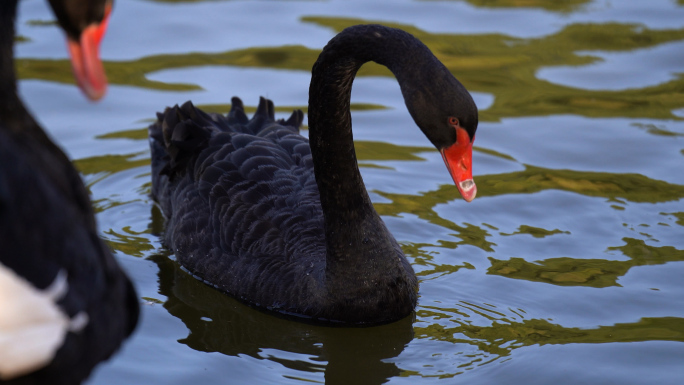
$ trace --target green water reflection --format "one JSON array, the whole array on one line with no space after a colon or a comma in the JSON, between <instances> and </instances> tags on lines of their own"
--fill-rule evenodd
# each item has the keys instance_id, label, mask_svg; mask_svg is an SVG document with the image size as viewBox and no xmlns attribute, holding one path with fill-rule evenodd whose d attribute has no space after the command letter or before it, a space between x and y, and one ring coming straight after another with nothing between
<instances>
[{"instance_id":1,"label":"green water reflection","mask_svg":"<svg viewBox=\"0 0 684 385\"><path fill-rule=\"evenodd\" d=\"M683 133L674 132L658 126L654 124L646 124L634 123L633 126L640 128L644 130L648 133L654 135L669 137L684 137Z\"/></svg>"},{"instance_id":2,"label":"green water reflection","mask_svg":"<svg viewBox=\"0 0 684 385\"><path fill-rule=\"evenodd\" d=\"M226 114L230 112L231 104L201 104L196 106L207 112L214 113ZM380 110L388 108L382 105L367 103L350 103L350 110L355 111ZM290 113L296 109L302 110L306 115L308 112L308 106L305 105L301 106L275 106L274 111L282 113ZM244 111L248 114L254 113L256 110L256 106L248 106L244 106Z\"/></svg>"},{"instance_id":3,"label":"green water reflection","mask_svg":"<svg viewBox=\"0 0 684 385\"><path fill-rule=\"evenodd\" d=\"M588 196L612 199L620 198L633 202L643 202L654 203L676 201L684 198L684 186L652 179L640 174L626 174L549 169L526 165L524 171L504 174L490 175L475 178L478 188L478 196L493 196L514 193L532 193L549 189L554 189L573 192Z\"/></svg>"},{"instance_id":4,"label":"green water reflection","mask_svg":"<svg viewBox=\"0 0 684 385\"><path fill-rule=\"evenodd\" d=\"M479 7L502 8L541 8L550 11L562 12L565 13L577 10L582 6L590 3L592 0L558 0L554 1L542 0L465 0L471 4ZM440 2L444 0L436 0Z\"/></svg>"},{"instance_id":5,"label":"green water reflection","mask_svg":"<svg viewBox=\"0 0 684 385\"><path fill-rule=\"evenodd\" d=\"M474 178L478 188L478 198L511 194L529 194L547 190L556 190L567 191L591 197L601 197L610 200L622 199L638 203L658 203L676 201L684 198L684 186L653 179L639 174L625 174L549 169L526 165L524 171L503 174L483 175ZM437 215L432 210L435 206L457 199L458 195L455 186L446 183L437 190L424 192L419 195L397 194L375 191L392 203L375 203L376 210L383 215L397 216L402 213L411 213L430 221ZM452 229L448 222L432 222Z\"/></svg>"},{"instance_id":6,"label":"green water reflection","mask_svg":"<svg viewBox=\"0 0 684 385\"><path fill-rule=\"evenodd\" d=\"M684 251L671 246L662 246L658 247L648 245L642 240L630 238L624 238L625 245L614 247L609 247L607 251L618 251L629 259L625 261L620 261L600 259L552 258L540 261L529 262L521 258L512 258L508 260L499 260L490 256L491 267L487 270L488 274L499 275L510 278L547 283L563 286L585 286L598 288L612 286L620 286L617 282L619 278L625 275L631 267L650 265L661 265L669 262L684 261Z\"/></svg>"},{"instance_id":7,"label":"green water reflection","mask_svg":"<svg viewBox=\"0 0 684 385\"><path fill-rule=\"evenodd\" d=\"M446 342L462 347L458 350L465 350L464 346L473 346L478 352L469 355L469 359L460 357L465 361L454 370L452 364L442 368L439 374L431 375L420 372L414 372L410 374L425 377L449 378L463 373L467 369L510 357L515 350L531 346L578 344L624 343L648 341L669 341L684 342L684 319L675 317L663 317L661 318L644 318L632 323L620 323L613 325L587 329L563 326L539 319L531 319L515 322L504 319L495 320L488 326L472 325L454 318L448 319L455 326L444 326L443 321L434 323L420 322L414 327L415 338ZM438 308L430 309L418 310L418 317L437 320L444 316ZM472 304L464 304L464 309L472 309Z\"/></svg>"},{"instance_id":8,"label":"green water reflection","mask_svg":"<svg viewBox=\"0 0 684 385\"><path fill-rule=\"evenodd\" d=\"M492 107L480 112L480 119L484 121L497 121L504 117L574 114L591 117L633 117L682 120L671 112L684 104L684 75L680 74L676 79L655 86L619 91L597 91L566 87L538 79L535 75L540 68L551 66L577 66L596 63L600 58L576 52L593 50L623 52L652 47L684 39L684 29L670 29L656 30L630 24L607 23L599 24L572 24L553 34L537 38L524 39L498 34L465 35L433 34L405 25L383 23L408 30L428 45L445 65L472 91L489 93L495 96ZM203 66L231 66L299 70L309 72L319 52L302 46L285 46L281 47L261 47L218 53L197 53L151 56L131 61L105 62L109 83L161 90L187 91L200 89L199 85L183 83L165 83L148 79L147 74L162 70ZM16 64L21 79L38 79L64 83L73 83L68 60L19 59ZM348 26L370 21L359 19L304 17L302 21L312 23L338 31ZM374 63L363 67L358 76L391 76L388 70Z\"/></svg>"},{"instance_id":9,"label":"green water reflection","mask_svg":"<svg viewBox=\"0 0 684 385\"><path fill-rule=\"evenodd\" d=\"M469 3L475 6L481 7L500 8L518 7L523 8L527 7L534 8L542 8L549 11L568 12L576 10L581 6L590 2L590 0L557 0L553 1L541 0L465 0ZM214 0L145 0L147 1L163 3L169 3L173 4L178 3L188 3L210 1L216 1ZM425 1L448 1L446 0L422 0Z\"/></svg>"},{"instance_id":10,"label":"green water reflection","mask_svg":"<svg viewBox=\"0 0 684 385\"><path fill-rule=\"evenodd\" d=\"M546 320L534 319L517 322L495 321L489 326L475 326L450 319L459 326L447 327L435 323L425 327L418 326L414 328L416 338L428 338L456 343L476 343L479 348L486 352L503 356L509 355L512 350L520 347L534 345L580 343L602 343L625 342L654 341L673 341L684 342L684 318L670 317L645 318L633 323L620 323L613 325L587 329L572 327L564 327ZM430 311L418 311L418 316L434 317L434 313ZM468 338L458 338L463 336Z\"/></svg>"},{"instance_id":11,"label":"green water reflection","mask_svg":"<svg viewBox=\"0 0 684 385\"><path fill-rule=\"evenodd\" d=\"M527 234L531 235L536 238L542 238L556 234L571 234L567 231L562 231L558 229L548 230L531 226L525 225L521 225L516 232L509 234L503 233L499 233L504 236L509 236L519 234Z\"/></svg>"},{"instance_id":12,"label":"green water reflection","mask_svg":"<svg viewBox=\"0 0 684 385\"><path fill-rule=\"evenodd\" d=\"M147 154L147 152L124 155L106 155L83 158L74 161L76 168L82 173L86 175L97 174L105 174L103 177L123 171L139 167L151 165L148 157L141 158L141 155ZM120 132L114 135L129 135L138 134L138 130ZM145 128L145 133L148 131Z\"/></svg>"},{"instance_id":13,"label":"green water reflection","mask_svg":"<svg viewBox=\"0 0 684 385\"><path fill-rule=\"evenodd\" d=\"M671 215L677 218L676 223L679 225L684 226L684 212L674 212L672 213L659 213L662 215Z\"/></svg>"},{"instance_id":14,"label":"green water reflection","mask_svg":"<svg viewBox=\"0 0 684 385\"><path fill-rule=\"evenodd\" d=\"M141 235L150 233L149 231L137 232L127 226L119 230L109 229L111 230L104 231L105 236L105 240L111 249L124 254L137 257L143 257L155 248L147 237L141 236Z\"/></svg>"}]
</instances>

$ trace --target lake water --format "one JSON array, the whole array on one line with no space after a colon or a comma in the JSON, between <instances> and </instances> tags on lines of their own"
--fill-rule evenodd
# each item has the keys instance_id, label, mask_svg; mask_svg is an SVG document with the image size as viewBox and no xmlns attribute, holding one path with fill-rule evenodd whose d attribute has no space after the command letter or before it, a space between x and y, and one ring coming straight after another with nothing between
<instances>
[{"instance_id":1,"label":"lake water","mask_svg":"<svg viewBox=\"0 0 684 385\"><path fill-rule=\"evenodd\" d=\"M101 232L136 285L142 305L142 319L135 333L112 359L96 368L88 384L417 384L680 384L684 382L684 8L684 0L638 0L296 1L170 1L118 0L101 50L110 81L109 93L101 103L89 104L74 86L63 41L44 0L21 1L17 49L21 94L39 121L75 161L92 193ZM261 95L272 98L284 118L294 108L306 108L311 66L324 44L345 26L373 21L402 28L423 40L472 93L481 112L473 163L478 196L471 204L462 201L440 157L411 121L394 78L378 65L365 65L355 83L352 97L355 140L364 180L376 207L404 249L420 279L420 297L415 316L393 324L371 328L330 328L293 322L249 308L187 276L160 242L164 221L151 199L147 126L163 107L190 100L213 111L228 111L231 96L240 96L252 112Z\"/></svg>"}]
</instances>

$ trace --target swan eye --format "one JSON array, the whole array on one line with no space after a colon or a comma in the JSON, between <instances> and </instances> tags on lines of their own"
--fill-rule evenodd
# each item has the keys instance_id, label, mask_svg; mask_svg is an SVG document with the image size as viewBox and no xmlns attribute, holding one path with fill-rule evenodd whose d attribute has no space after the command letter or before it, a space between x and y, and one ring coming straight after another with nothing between
<instances>
[{"instance_id":1,"label":"swan eye","mask_svg":"<svg viewBox=\"0 0 684 385\"><path fill-rule=\"evenodd\" d=\"M459 124L459 119L455 117L450 117L449 120L449 124L451 125L458 126Z\"/></svg>"}]
</instances>

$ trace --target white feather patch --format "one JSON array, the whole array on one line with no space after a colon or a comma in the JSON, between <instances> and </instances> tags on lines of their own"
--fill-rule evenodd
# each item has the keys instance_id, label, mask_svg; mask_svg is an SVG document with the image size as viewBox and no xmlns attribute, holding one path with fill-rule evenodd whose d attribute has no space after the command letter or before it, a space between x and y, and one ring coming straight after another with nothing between
<instances>
[{"instance_id":1,"label":"white feather patch","mask_svg":"<svg viewBox=\"0 0 684 385\"><path fill-rule=\"evenodd\" d=\"M39 290L28 281L0 263L0 379L7 380L36 370L50 363L56 352L61 346L67 333L71 331L80 331L88 322L87 314L82 312L71 319L55 303L68 292L67 274L64 270L60 271L51 285L44 290Z\"/></svg>"}]
</instances>

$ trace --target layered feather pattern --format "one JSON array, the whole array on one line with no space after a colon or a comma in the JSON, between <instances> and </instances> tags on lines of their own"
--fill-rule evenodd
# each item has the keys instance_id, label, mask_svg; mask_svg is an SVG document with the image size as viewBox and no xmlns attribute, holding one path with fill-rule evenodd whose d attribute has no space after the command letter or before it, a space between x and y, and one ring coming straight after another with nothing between
<instances>
[{"instance_id":1,"label":"layered feather pattern","mask_svg":"<svg viewBox=\"0 0 684 385\"><path fill-rule=\"evenodd\" d=\"M189 102L166 110L150 128L153 176L153 194L167 217L165 243L173 248L181 263L199 278L222 290L251 303L286 313L297 312L289 303L311 302L312 287L322 283L325 260L325 239L323 229L323 219L308 140L297 133L304 114L297 109L287 120L275 120L273 102L262 98L252 120L246 117L241 100L233 97L231 112L226 116L204 113ZM312 307L319 305L313 300Z\"/></svg>"}]
</instances>

